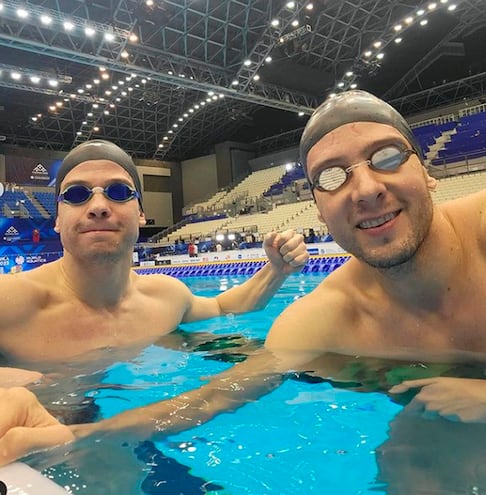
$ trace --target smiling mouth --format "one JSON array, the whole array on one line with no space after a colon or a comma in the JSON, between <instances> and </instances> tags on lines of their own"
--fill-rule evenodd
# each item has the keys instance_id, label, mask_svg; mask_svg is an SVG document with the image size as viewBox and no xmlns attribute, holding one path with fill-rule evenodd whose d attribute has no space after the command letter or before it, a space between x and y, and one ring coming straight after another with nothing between
<instances>
[{"instance_id":1,"label":"smiling mouth","mask_svg":"<svg viewBox=\"0 0 486 495\"><path fill-rule=\"evenodd\" d=\"M358 224L358 228L362 229L366 229L375 228L380 226L388 222L393 219L397 216L399 212L392 212L378 218L364 221Z\"/></svg>"}]
</instances>

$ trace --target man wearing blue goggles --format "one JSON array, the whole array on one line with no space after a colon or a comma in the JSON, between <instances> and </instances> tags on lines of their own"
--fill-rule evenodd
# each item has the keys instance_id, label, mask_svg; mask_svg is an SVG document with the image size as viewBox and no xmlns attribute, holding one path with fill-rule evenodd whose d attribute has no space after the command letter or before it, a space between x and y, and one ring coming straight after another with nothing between
<instances>
[{"instance_id":1,"label":"man wearing blue goggles","mask_svg":"<svg viewBox=\"0 0 486 495\"><path fill-rule=\"evenodd\" d=\"M91 188L82 184L74 184L67 187L57 198L57 202L63 202L70 205L82 205L89 201L96 192L102 193L106 198L114 202L123 203L131 200L140 198L140 194L132 187L122 182L114 182L103 188L98 186Z\"/></svg>"},{"instance_id":2,"label":"man wearing blue goggles","mask_svg":"<svg viewBox=\"0 0 486 495\"><path fill-rule=\"evenodd\" d=\"M0 354L16 363L29 363L28 370L0 367L0 396L3 386L24 385L38 380L42 375L33 370L37 367L52 370L51 363L76 360L76 374L81 370L87 376L99 369L100 355L110 363L120 360L120 353L103 350L121 348L135 358L142 348L173 332L182 322L193 322L227 314L238 314L263 308L290 274L300 271L309 258L302 236L291 231L268 234L262 244L269 262L249 279L213 297L196 296L181 280L162 274L141 274L132 269L133 249L139 235L139 228L145 224L141 183L136 166L130 156L113 143L101 140L86 141L73 149L65 158L56 176L56 193L58 209L55 227L60 236L64 252L60 259L23 273L21 277L1 276L0 299L3 303L0 337ZM23 414L20 418L25 426L58 426L58 437L51 428L44 437L49 445L72 439L72 434L53 417ZM29 445L21 446L15 438L15 449L4 448L0 434L0 466L29 450ZM0 413L0 421L18 405L31 406L24 390L20 404L5 398Z\"/></svg>"}]
</instances>

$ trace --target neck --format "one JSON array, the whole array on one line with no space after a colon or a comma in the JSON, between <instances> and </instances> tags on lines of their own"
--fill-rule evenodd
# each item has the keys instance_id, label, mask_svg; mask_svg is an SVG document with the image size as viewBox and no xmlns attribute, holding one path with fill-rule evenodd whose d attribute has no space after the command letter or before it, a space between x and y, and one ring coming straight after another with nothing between
<instances>
[{"instance_id":1,"label":"neck","mask_svg":"<svg viewBox=\"0 0 486 495\"><path fill-rule=\"evenodd\" d=\"M59 262L60 272L65 284L74 292L79 299L88 305L94 307L108 307L117 305L126 294L129 288L132 273L131 266L131 258L120 259L116 261L112 260L96 261L81 261L72 257L69 253L65 253Z\"/></svg>"}]
</instances>

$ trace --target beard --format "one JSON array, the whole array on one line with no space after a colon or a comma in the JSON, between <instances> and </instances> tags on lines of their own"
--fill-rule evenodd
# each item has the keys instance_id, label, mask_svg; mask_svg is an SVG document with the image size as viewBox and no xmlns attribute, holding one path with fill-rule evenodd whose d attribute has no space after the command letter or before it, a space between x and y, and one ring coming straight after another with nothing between
<instances>
[{"instance_id":1,"label":"beard","mask_svg":"<svg viewBox=\"0 0 486 495\"><path fill-rule=\"evenodd\" d=\"M347 251L360 260L372 267L382 270L396 270L400 271L406 268L416 256L428 235L432 221L433 215L433 204L430 195L426 200L424 205L417 209L411 216L413 220L409 235L399 243L386 237L383 240L382 245L376 248L366 248L356 241L348 242Z\"/></svg>"}]
</instances>

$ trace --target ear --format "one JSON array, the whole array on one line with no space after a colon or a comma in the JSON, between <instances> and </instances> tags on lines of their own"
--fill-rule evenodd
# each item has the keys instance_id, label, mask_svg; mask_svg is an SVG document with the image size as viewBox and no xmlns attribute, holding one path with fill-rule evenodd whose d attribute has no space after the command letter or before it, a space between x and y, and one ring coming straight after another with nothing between
<instances>
[{"instance_id":1,"label":"ear","mask_svg":"<svg viewBox=\"0 0 486 495\"><path fill-rule=\"evenodd\" d=\"M54 228L53 230L57 233L59 234L60 233L60 229L59 224L58 217L56 217Z\"/></svg>"},{"instance_id":2,"label":"ear","mask_svg":"<svg viewBox=\"0 0 486 495\"><path fill-rule=\"evenodd\" d=\"M143 211L140 211L139 222L139 226L145 226L146 224L146 219L145 215Z\"/></svg>"},{"instance_id":3,"label":"ear","mask_svg":"<svg viewBox=\"0 0 486 495\"><path fill-rule=\"evenodd\" d=\"M431 176L426 172L426 180L427 186L430 191L435 191L436 188L438 183L437 179Z\"/></svg>"}]
</instances>

